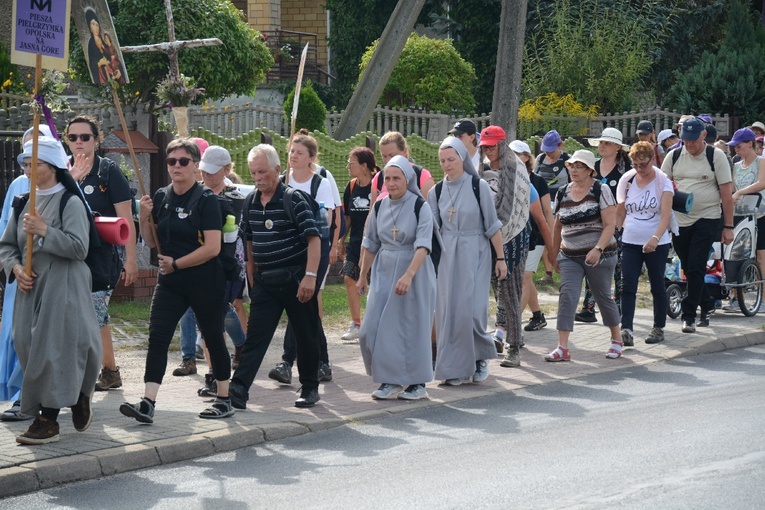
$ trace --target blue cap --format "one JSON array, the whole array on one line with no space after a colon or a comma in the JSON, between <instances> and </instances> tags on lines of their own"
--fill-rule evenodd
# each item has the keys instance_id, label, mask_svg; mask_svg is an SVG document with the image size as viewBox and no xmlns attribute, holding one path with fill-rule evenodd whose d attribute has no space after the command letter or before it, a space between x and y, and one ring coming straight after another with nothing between
<instances>
[{"instance_id":1,"label":"blue cap","mask_svg":"<svg viewBox=\"0 0 765 510\"><path fill-rule=\"evenodd\" d=\"M727 145L734 147L744 142L756 140L756 134L750 129L745 127L740 129L735 132L730 142L727 142Z\"/></svg>"},{"instance_id":2,"label":"blue cap","mask_svg":"<svg viewBox=\"0 0 765 510\"><path fill-rule=\"evenodd\" d=\"M541 149L544 152L554 152L558 147L562 141L562 138L556 130L552 130L547 132L542 140Z\"/></svg>"},{"instance_id":3,"label":"blue cap","mask_svg":"<svg viewBox=\"0 0 765 510\"><path fill-rule=\"evenodd\" d=\"M701 133L705 131L705 126L703 122L694 116L693 118L684 121L681 129L680 138L685 141L693 141L698 140L701 135Z\"/></svg>"}]
</instances>

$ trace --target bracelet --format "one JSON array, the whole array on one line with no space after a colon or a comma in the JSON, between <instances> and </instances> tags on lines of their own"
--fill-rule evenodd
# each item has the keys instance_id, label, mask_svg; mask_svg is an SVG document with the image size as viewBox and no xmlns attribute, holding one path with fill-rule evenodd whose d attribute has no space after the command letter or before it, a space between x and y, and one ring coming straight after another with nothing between
<instances>
[{"instance_id":1,"label":"bracelet","mask_svg":"<svg viewBox=\"0 0 765 510\"><path fill-rule=\"evenodd\" d=\"M650 237L657 240L657 242L660 242L660 238L655 235L653 235Z\"/></svg>"},{"instance_id":2,"label":"bracelet","mask_svg":"<svg viewBox=\"0 0 765 510\"><path fill-rule=\"evenodd\" d=\"M178 271L179 269L178 267L175 259L173 259L171 266L172 267L174 271Z\"/></svg>"},{"instance_id":3,"label":"bracelet","mask_svg":"<svg viewBox=\"0 0 765 510\"><path fill-rule=\"evenodd\" d=\"M312 278L317 278L317 273L313 272L306 271L305 274L305 276L314 277Z\"/></svg>"},{"instance_id":4,"label":"bracelet","mask_svg":"<svg viewBox=\"0 0 765 510\"><path fill-rule=\"evenodd\" d=\"M733 230L734 228L734 226L725 225L724 228L724 229L728 229Z\"/></svg>"},{"instance_id":5,"label":"bracelet","mask_svg":"<svg viewBox=\"0 0 765 510\"><path fill-rule=\"evenodd\" d=\"M496 261L505 261L505 258L496 258Z\"/></svg>"},{"instance_id":6,"label":"bracelet","mask_svg":"<svg viewBox=\"0 0 765 510\"><path fill-rule=\"evenodd\" d=\"M604 249L597 245L593 248L595 249L602 253L604 252Z\"/></svg>"}]
</instances>

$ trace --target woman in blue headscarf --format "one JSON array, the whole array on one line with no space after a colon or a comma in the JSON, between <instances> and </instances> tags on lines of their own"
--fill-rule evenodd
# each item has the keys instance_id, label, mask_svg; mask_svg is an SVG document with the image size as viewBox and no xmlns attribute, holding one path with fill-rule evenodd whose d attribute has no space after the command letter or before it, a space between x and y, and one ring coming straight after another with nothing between
<instances>
[{"instance_id":1,"label":"woman in blue headscarf","mask_svg":"<svg viewBox=\"0 0 765 510\"><path fill-rule=\"evenodd\" d=\"M496 357L495 345L487 330L489 285L492 272L500 279L506 278L507 268L503 255L501 229L502 224L497 215L491 190L488 184L478 176L465 147L459 139L450 136L445 139L439 150L439 158L445 177L428 195L428 201L443 239L444 248L439 266L436 318L437 350L435 378L451 385L484 381L488 376L488 360ZM492 257L492 246L499 257Z\"/></svg>"},{"instance_id":2,"label":"woman in blue headscarf","mask_svg":"<svg viewBox=\"0 0 765 510\"><path fill-rule=\"evenodd\" d=\"M393 156L385 167L385 183L388 195L376 203L370 212L362 244L361 267L357 287L363 294L367 287L367 275L372 266L371 283L364 321L360 330L359 343L367 372L380 387L371 395L376 399L384 399L396 396L400 399L415 400L427 397L425 383L433 380L431 340L431 328L436 299L436 278L434 265L428 254L432 250L433 234L433 217L419 190L414 169L404 156Z\"/></svg>"}]
</instances>

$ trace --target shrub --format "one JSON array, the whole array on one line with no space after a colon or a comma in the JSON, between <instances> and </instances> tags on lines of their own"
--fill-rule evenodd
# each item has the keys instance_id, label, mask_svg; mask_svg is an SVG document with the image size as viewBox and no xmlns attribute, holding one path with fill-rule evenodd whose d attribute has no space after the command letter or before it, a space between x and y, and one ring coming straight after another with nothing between
<instances>
[{"instance_id":1,"label":"shrub","mask_svg":"<svg viewBox=\"0 0 765 510\"><path fill-rule=\"evenodd\" d=\"M392 107L406 108L415 105L431 111L462 114L473 113L475 109L475 100L471 91L476 80L476 76L472 65L464 60L455 49L451 40L433 39L413 33L408 39L382 95L381 102ZM361 75L366 68L379 41L378 39L369 47L362 58L360 67Z\"/></svg>"},{"instance_id":2,"label":"shrub","mask_svg":"<svg viewBox=\"0 0 765 510\"><path fill-rule=\"evenodd\" d=\"M326 133L325 121L327 112L325 104L323 103L314 89L311 82L307 81L301 88L299 102L299 107L296 122L296 131L302 128L306 128L310 131L318 130L319 132ZM294 101L295 92L294 88L287 97L283 106L286 122L291 123L291 118Z\"/></svg>"}]
</instances>

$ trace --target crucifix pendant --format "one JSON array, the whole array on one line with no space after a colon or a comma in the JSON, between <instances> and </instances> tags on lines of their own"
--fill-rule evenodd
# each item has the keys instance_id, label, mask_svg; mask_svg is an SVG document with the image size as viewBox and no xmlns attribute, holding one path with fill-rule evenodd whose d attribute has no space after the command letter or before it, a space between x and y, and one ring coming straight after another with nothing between
<instances>
[{"instance_id":1,"label":"crucifix pendant","mask_svg":"<svg viewBox=\"0 0 765 510\"><path fill-rule=\"evenodd\" d=\"M452 221L452 217L455 212L456 214L456 210L452 207L448 210L449 213L448 222L450 222Z\"/></svg>"},{"instance_id":2,"label":"crucifix pendant","mask_svg":"<svg viewBox=\"0 0 765 510\"><path fill-rule=\"evenodd\" d=\"M393 236L393 241L396 241L396 235L399 229L394 225L392 229L391 229Z\"/></svg>"}]
</instances>

